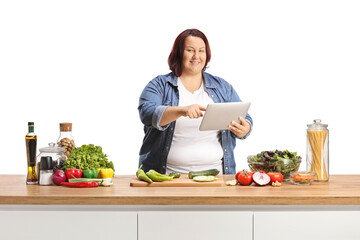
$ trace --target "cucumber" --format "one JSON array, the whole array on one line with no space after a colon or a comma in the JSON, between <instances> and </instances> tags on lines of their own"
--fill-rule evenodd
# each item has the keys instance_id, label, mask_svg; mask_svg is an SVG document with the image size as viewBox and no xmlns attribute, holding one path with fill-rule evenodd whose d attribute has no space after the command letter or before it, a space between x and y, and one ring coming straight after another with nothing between
<instances>
[{"instance_id":1,"label":"cucumber","mask_svg":"<svg viewBox=\"0 0 360 240\"><path fill-rule=\"evenodd\" d=\"M197 176L193 178L194 181L201 182L210 182L218 180L219 179L214 176Z\"/></svg>"},{"instance_id":2,"label":"cucumber","mask_svg":"<svg viewBox=\"0 0 360 240\"><path fill-rule=\"evenodd\" d=\"M197 176L215 176L219 174L219 171L216 169L212 169L208 170L202 171L197 171L189 172L188 176L191 180L192 179Z\"/></svg>"},{"instance_id":3,"label":"cucumber","mask_svg":"<svg viewBox=\"0 0 360 240\"><path fill-rule=\"evenodd\" d=\"M180 178L181 174L177 172L172 172L168 175L171 177L172 176L175 178Z\"/></svg>"}]
</instances>

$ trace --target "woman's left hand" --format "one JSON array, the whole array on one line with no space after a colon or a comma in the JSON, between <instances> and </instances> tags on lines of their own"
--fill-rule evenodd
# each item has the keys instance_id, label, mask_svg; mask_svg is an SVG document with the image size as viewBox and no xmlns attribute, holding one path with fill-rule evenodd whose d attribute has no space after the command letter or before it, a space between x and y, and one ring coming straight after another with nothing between
<instances>
[{"instance_id":1,"label":"woman's left hand","mask_svg":"<svg viewBox=\"0 0 360 240\"><path fill-rule=\"evenodd\" d=\"M238 123L234 121L233 120L229 126L230 131L234 133L236 135L241 138L242 137L246 136L250 130L251 126L250 125L246 120L241 117L239 117L240 123Z\"/></svg>"}]
</instances>

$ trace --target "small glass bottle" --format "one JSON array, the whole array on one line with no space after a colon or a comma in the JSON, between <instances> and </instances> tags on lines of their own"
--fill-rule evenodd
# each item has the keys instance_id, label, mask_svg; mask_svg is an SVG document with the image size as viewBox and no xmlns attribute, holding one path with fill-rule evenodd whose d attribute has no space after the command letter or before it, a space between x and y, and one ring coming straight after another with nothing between
<instances>
[{"instance_id":1,"label":"small glass bottle","mask_svg":"<svg viewBox=\"0 0 360 240\"><path fill-rule=\"evenodd\" d=\"M74 139L72 135L72 123L60 123L60 135L57 142L58 146L61 147L65 148L64 153L67 156L65 157L69 157L70 154L75 145Z\"/></svg>"},{"instance_id":2,"label":"small glass bottle","mask_svg":"<svg viewBox=\"0 0 360 240\"><path fill-rule=\"evenodd\" d=\"M36 171L36 163L37 143L37 136L34 132L34 122L28 122L28 133L25 138L26 142L27 165L28 169L27 174L26 184L38 184L38 179Z\"/></svg>"},{"instance_id":3,"label":"small glass bottle","mask_svg":"<svg viewBox=\"0 0 360 240\"><path fill-rule=\"evenodd\" d=\"M322 124L320 119L315 119L313 124L308 124L307 135L307 156L306 154L307 162L307 171L313 172L316 174L314 180L320 182L325 182L329 180L329 131L327 128L328 124Z\"/></svg>"}]
</instances>

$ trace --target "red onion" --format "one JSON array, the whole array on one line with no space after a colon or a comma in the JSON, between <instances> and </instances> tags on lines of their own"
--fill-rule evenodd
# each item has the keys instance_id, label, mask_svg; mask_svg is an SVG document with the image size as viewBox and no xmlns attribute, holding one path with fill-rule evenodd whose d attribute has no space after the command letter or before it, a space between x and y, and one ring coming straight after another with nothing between
<instances>
[{"instance_id":1,"label":"red onion","mask_svg":"<svg viewBox=\"0 0 360 240\"><path fill-rule=\"evenodd\" d=\"M263 171L257 171L259 172L255 172L252 177L253 177L253 181L258 185L260 186L264 186L270 183L270 179L271 180L269 176Z\"/></svg>"},{"instance_id":2,"label":"red onion","mask_svg":"<svg viewBox=\"0 0 360 240\"><path fill-rule=\"evenodd\" d=\"M57 170L53 173L52 178L52 180L54 184L59 185L63 182L67 181L66 180L66 176L64 171L62 170Z\"/></svg>"}]
</instances>

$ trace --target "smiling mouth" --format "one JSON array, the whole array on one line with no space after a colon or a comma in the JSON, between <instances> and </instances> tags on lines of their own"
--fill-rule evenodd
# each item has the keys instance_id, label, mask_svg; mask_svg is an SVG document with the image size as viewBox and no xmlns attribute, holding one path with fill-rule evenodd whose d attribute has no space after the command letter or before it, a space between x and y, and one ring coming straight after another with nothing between
<instances>
[{"instance_id":1,"label":"smiling mouth","mask_svg":"<svg viewBox=\"0 0 360 240\"><path fill-rule=\"evenodd\" d=\"M199 65L201 63L198 61L190 61L191 64L195 65Z\"/></svg>"}]
</instances>

